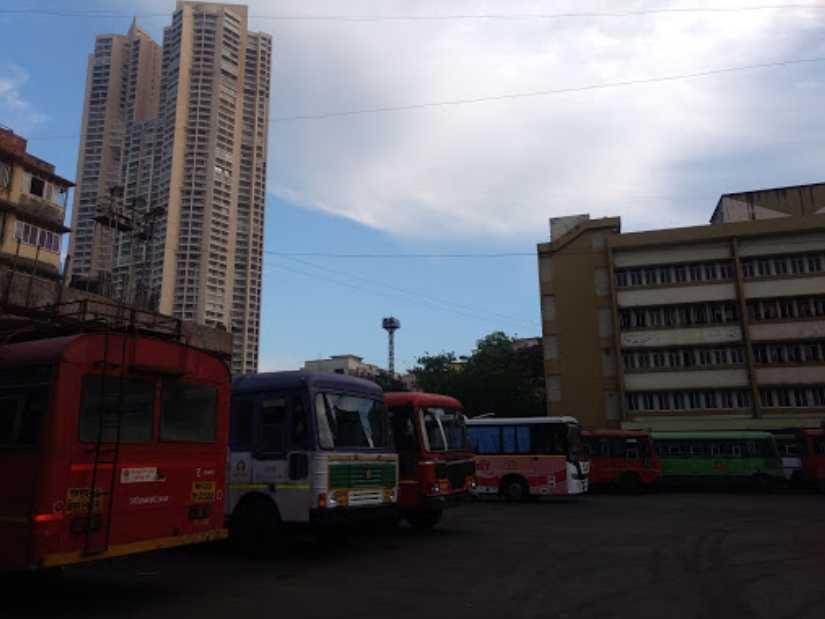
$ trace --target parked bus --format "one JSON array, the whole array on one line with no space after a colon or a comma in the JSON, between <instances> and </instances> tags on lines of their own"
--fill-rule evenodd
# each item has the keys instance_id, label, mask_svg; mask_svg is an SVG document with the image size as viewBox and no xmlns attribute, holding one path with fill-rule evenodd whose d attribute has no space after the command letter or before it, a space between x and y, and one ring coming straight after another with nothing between
<instances>
[{"instance_id":1,"label":"parked bus","mask_svg":"<svg viewBox=\"0 0 825 619\"><path fill-rule=\"evenodd\" d=\"M783 466L773 435L767 432L737 431L721 431L717 432L654 432L652 436L656 453L662 461L663 482L714 482L751 482L760 487L768 487L784 479Z\"/></svg>"},{"instance_id":2,"label":"parked bus","mask_svg":"<svg viewBox=\"0 0 825 619\"><path fill-rule=\"evenodd\" d=\"M372 382L344 375L298 371L255 374L240 377L233 380L230 430L229 489L226 507L231 535L242 548L252 551L269 547L276 538L281 525L299 524L320 526L340 523L357 518L389 518L397 514L398 459L392 448L383 394L380 388Z\"/></svg>"},{"instance_id":3,"label":"parked bus","mask_svg":"<svg viewBox=\"0 0 825 619\"><path fill-rule=\"evenodd\" d=\"M787 482L797 485L802 484L804 475L803 463L804 440L798 430L773 431L774 438L776 442L779 455L782 461L784 476Z\"/></svg>"},{"instance_id":4,"label":"parked bus","mask_svg":"<svg viewBox=\"0 0 825 619\"><path fill-rule=\"evenodd\" d=\"M389 393L384 396L390 415L394 444L399 456L399 505L404 517L416 527L429 528L440 522L444 509L469 499L475 487L475 471L474 454L469 450L463 407L459 401L447 396L423 393Z\"/></svg>"},{"instance_id":5,"label":"parked bus","mask_svg":"<svg viewBox=\"0 0 825 619\"><path fill-rule=\"evenodd\" d=\"M9 570L46 568L223 538L227 534L222 524L230 381L228 367L214 355L177 343L133 335L84 334L0 345L0 464L4 481L0 489L0 569Z\"/></svg>"},{"instance_id":6,"label":"parked bus","mask_svg":"<svg viewBox=\"0 0 825 619\"><path fill-rule=\"evenodd\" d=\"M637 491L655 486L662 474L662 465L653 449L653 444L649 433L643 432L615 430L582 431L582 440L590 461L589 480L590 486L617 487L626 491Z\"/></svg>"},{"instance_id":7,"label":"parked bus","mask_svg":"<svg viewBox=\"0 0 825 619\"><path fill-rule=\"evenodd\" d=\"M802 473L801 478L804 483L814 486L821 492L825 493L825 429L803 429L799 431L800 450L802 458Z\"/></svg>"},{"instance_id":8,"label":"parked bus","mask_svg":"<svg viewBox=\"0 0 825 619\"><path fill-rule=\"evenodd\" d=\"M537 417L533 418L491 418L471 419L467 422L470 445L476 456L477 493L482 494L497 494L512 500L522 499L530 495L537 496L579 494L587 491L589 462L582 458L580 428L577 420L572 417Z\"/></svg>"}]
</instances>

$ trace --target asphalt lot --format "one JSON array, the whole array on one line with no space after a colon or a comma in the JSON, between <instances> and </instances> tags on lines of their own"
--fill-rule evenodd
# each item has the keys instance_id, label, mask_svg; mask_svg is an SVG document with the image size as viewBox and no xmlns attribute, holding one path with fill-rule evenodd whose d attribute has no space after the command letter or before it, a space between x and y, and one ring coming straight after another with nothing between
<instances>
[{"instance_id":1,"label":"asphalt lot","mask_svg":"<svg viewBox=\"0 0 825 619\"><path fill-rule=\"evenodd\" d=\"M541 618L616 617L822 619L825 615L825 496L813 495L660 493L640 496L592 495L543 503L512 504L488 502L467 506L451 513L436 530L424 533L408 529L379 534L356 533L343 540L319 542L298 535L278 557L258 561L236 556L224 543L137 556L70 568L57 578L3 577L0 617L128 617L132 618L301 617L404 618L408 617Z\"/></svg>"}]
</instances>

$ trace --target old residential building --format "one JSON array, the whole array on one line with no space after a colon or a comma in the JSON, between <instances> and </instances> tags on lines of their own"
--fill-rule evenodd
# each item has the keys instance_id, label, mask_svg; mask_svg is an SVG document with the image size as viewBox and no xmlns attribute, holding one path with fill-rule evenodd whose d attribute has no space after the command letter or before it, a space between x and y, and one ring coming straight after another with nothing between
<instances>
[{"instance_id":1,"label":"old residential building","mask_svg":"<svg viewBox=\"0 0 825 619\"><path fill-rule=\"evenodd\" d=\"M72 276L78 286L109 279L114 296L179 318L229 330L233 336L232 373L256 372L258 363L268 123L272 44L270 36L249 31L246 6L204 2L178 2L170 25L164 29L163 50L134 24L127 36L102 35L90 60L80 157L75 226L79 232L74 243L75 265ZM118 207L129 221L129 226L100 225L102 209ZM111 186L123 188L112 196Z\"/></svg>"},{"instance_id":2,"label":"old residential building","mask_svg":"<svg viewBox=\"0 0 825 619\"><path fill-rule=\"evenodd\" d=\"M825 184L722 195L709 225L622 234L619 218L591 219L584 215L551 220L551 242L538 245L546 382L551 413L575 415L587 426L662 429L708 429L817 427L825 417Z\"/></svg>"},{"instance_id":3,"label":"old residential building","mask_svg":"<svg viewBox=\"0 0 825 619\"><path fill-rule=\"evenodd\" d=\"M27 153L27 140L4 127L0 127L0 265L7 266L13 265L19 269L49 277L57 277L60 271L61 236L69 230L64 223L68 192L74 183L57 175L53 165Z\"/></svg>"}]
</instances>

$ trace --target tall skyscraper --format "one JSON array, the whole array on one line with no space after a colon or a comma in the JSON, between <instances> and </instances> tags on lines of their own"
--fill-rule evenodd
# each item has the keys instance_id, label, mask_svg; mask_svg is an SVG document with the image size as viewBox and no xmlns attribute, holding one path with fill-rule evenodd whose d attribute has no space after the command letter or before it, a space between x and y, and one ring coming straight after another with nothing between
<instances>
[{"instance_id":1,"label":"tall skyscraper","mask_svg":"<svg viewBox=\"0 0 825 619\"><path fill-rule=\"evenodd\" d=\"M89 54L81 135L77 167L77 186L74 196L72 216L73 233L70 241L71 275L75 285L101 290L100 284L112 275L114 240L111 228L96 225L94 218L100 205L111 198L110 188L121 184L125 134L130 123L156 117L158 113L161 58L161 48L134 21L127 35L99 35L96 39L94 53Z\"/></svg>"},{"instance_id":2,"label":"tall skyscraper","mask_svg":"<svg viewBox=\"0 0 825 619\"><path fill-rule=\"evenodd\" d=\"M122 98L124 119L121 133L112 132L108 150L119 154L105 171L100 165L97 178L87 156L92 104L101 94L88 79L77 196L85 196L83 172L88 169L96 191L76 210L74 227L90 231L91 242L82 246L78 238L76 252L90 251L74 261L72 277L93 278L99 273L111 278L113 294L176 317L229 329L233 335L233 374L257 371L260 315L268 119L272 44L270 35L248 32L246 6L196 2L178 2L171 25L165 28L155 113L138 114L141 92L152 92L150 72L135 71L129 63L105 93L104 108L115 107L115 96ZM100 209L106 206L105 183L115 177L124 192L116 197L131 224L128 230L100 222ZM97 66L90 65L90 77Z\"/></svg>"}]
</instances>

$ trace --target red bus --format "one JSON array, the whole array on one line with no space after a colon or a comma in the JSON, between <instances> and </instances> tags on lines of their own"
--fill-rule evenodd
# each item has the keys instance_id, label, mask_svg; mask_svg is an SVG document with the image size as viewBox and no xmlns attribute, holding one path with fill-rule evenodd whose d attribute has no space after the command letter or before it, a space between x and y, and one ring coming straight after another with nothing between
<instances>
[{"instance_id":1,"label":"red bus","mask_svg":"<svg viewBox=\"0 0 825 619\"><path fill-rule=\"evenodd\" d=\"M802 450L802 468L804 481L809 484L815 485L818 490L825 493L825 429L803 429L799 431L799 439L803 446Z\"/></svg>"},{"instance_id":2,"label":"red bus","mask_svg":"<svg viewBox=\"0 0 825 619\"><path fill-rule=\"evenodd\" d=\"M662 468L654 450L652 439L649 433L643 432L611 430L582 431L582 440L590 458L590 483L595 486L613 486L628 491L637 491L643 488L649 488L656 484L662 473Z\"/></svg>"},{"instance_id":3,"label":"red bus","mask_svg":"<svg viewBox=\"0 0 825 619\"><path fill-rule=\"evenodd\" d=\"M476 455L478 493L500 495L510 500L520 500L531 496L567 495L587 493L589 463L581 449L579 423L574 417L472 418L467 422L471 447Z\"/></svg>"},{"instance_id":4,"label":"red bus","mask_svg":"<svg viewBox=\"0 0 825 619\"><path fill-rule=\"evenodd\" d=\"M0 570L48 568L225 537L223 511L230 377L225 363L213 355L182 344L143 336L99 333L29 341L0 346L0 466L4 480L0 492Z\"/></svg>"},{"instance_id":5,"label":"red bus","mask_svg":"<svg viewBox=\"0 0 825 619\"><path fill-rule=\"evenodd\" d=\"M432 527L441 519L444 509L469 499L475 486L473 453L468 447L463 407L457 399L441 395L414 392L384 394L390 416L394 442L399 456L399 504L402 514L412 525L422 528Z\"/></svg>"}]
</instances>

